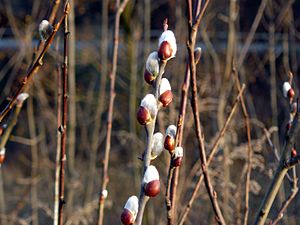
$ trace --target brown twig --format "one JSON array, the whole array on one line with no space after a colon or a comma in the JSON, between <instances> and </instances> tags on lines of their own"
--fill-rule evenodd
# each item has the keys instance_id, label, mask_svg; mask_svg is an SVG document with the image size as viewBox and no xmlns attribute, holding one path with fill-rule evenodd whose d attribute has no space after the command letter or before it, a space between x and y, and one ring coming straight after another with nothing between
<instances>
[{"instance_id":1,"label":"brown twig","mask_svg":"<svg viewBox=\"0 0 300 225\"><path fill-rule=\"evenodd\" d=\"M192 15L188 15L189 38L187 44L191 74L192 98L191 103L193 111L196 130L195 130L197 138L202 170L204 175L204 179L205 185L213 207L214 212L216 216L216 219L219 224L225 224L225 222L217 200L217 194L213 188L211 183L207 166L207 163L204 142L204 137L201 128L200 123L200 119L198 103L198 94L196 78L196 68L194 54L195 45L197 33L198 28L202 17L203 17L205 9L207 8L209 1L206 1L205 5L203 10L197 18L193 24L192 21ZM187 0L187 5L191 4L191 1Z\"/></svg>"},{"instance_id":2,"label":"brown twig","mask_svg":"<svg viewBox=\"0 0 300 225\"><path fill-rule=\"evenodd\" d=\"M23 80L18 89L10 101L2 111L1 110L0 117L0 122L2 122L2 121L7 114L12 109L16 102L16 100L19 94L23 92L25 87L30 83L32 77L36 74L43 63L42 61L45 54L50 47L57 32L61 24L69 12L69 5L67 5L64 10L64 14L56 25L54 25L53 31L52 33L47 40L44 47L39 55L27 73L23 79Z\"/></svg>"},{"instance_id":3,"label":"brown twig","mask_svg":"<svg viewBox=\"0 0 300 225\"><path fill-rule=\"evenodd\" d=\"M248 150L247 154L248 158L247 165L246 179L245 190L245 201L244 220L244 225L247 225L248 221L249 209L249 203L250 183L251 179L252 161L252 154L251 135L251 130L249 117L244 98L243 94L241 97L241 104L245 123L245 127L247 135ZM241 89L241 85L236 68L235 63L233 63L232 73L233 73L236 84L238 91L242 90Z\"/></svg>"},{"instance_id":4,"label":"brown twig","mask_svg":"<svg viewBox=\"0 0 300 225\"><path fill-rule=\"evenodd\" d=\"M281 209L280 209L276 218L270 225L274 225L278 224L281 219L283 218L284 212L285 212L287 208L295 197L298 192L299 188L298 187L298 179L296 175L296 169L297 168L293 167L293 186L291 192L291 193L284 203L282 205Z\"/></svg>"},{"instance_id":5,"label":"brown twig","mask_svg":"<svg viewBox=\"0 0 300 225\"><path fill-rule=\"evenodd\" d=\"M170 163L169 172L166 189L166 194L165 198L167 209L167 216L168 224L173 224L175 219L175 214L176 194L177 190L178 178L179 168L177 167L174 169L171 165L171 161ZM186 71L183 86L182 84L181 95L181 101L179 113L177 123L176 144L176 146L182 146L182 140L184 124L186 112L186 108L188 95L188 92L190 84L190 71L188 63L186 66Z\"/></svg>"},{"instance_id":6,"label":"brown twig","mask_svg":"<svg viewBox=\"0 0 300 225\"><path fill-rule=\"evenodd\" d=\"M230 113L225 123L216 140L209 156L207 162L207 166L209 166L212 160L225 133L230 123L237 108L237 106L241 98L243 92L245 88L245 85L243 85L234 103ZM181 216L178 224L181 225L183 224L190 210L195 199L201 184L203 180L203 174L201 174L196 184L191 197L186 207L185 208L183 213L182 216ZM197 170L200 170L200 166L199 169Z\"/></svg>"},{"instance_id":7,"label":"brown twig","mask_svg":"<svg viewBox=\"0 0 300 225\"><path fill-rule=\"evenodd\" d=\"M108 31L108 0L102 0L102 11L101 38L100 43L101 41L101 63L100 61L101 67L101 76L99 84L99 92L97 96L97 105L95 115L95 121L94 128L92 134L92 139L90 159L89 166L90 175L88 178L86 192L85 203L89 202L94 189L94 178L96 173L97 157L97 151L99 147L100 139L99 137L100 129L103 125L102 124L101 117L104 110L105 101L102 100L107 98L106 97L107 94L105 89L106 85L107 71L107 59L108 39L107 35Z\"/></svg>"},{"instance_id":8,"label":"brown twig","mask_svg":"<svg viewBox=\"0 0 300 225\"><path fill-rule=\"evenodd\" d=\"M54 0L51 12L49 18L49 23L52 24L53 24L54 21L59 7L61 1L59 0Z\"/></svg>"},{"instance_id":9,"label":"brown twig","mask_svg":"<svg viewBox=\"0 0 300 225\"><path fill-rule=\"evenodd\" d=\"M68 20L66 15L64 18L64 26L65 24L64 31L64 60L62 68L63 69L62 74L62 85L63 89L62 93L63 97L62 120L62 125L60 126L61 138L60 168L59 185L59 208L58 213L59 213L58 217L59 225L63 225L63 207L65 203L64 197L65 181L65 172L66 150L67 127L67 116L68 96L68 92L67 88L68 84L67 85L68 79L68 43L69 37L68 24ZM70 3L66 2L66 8L69 8L69 4Z\"/></svg>"},{"instance_id":10,"label":"brown twig","mask_svg":"<svg viewBox=\"0 0 300 225\"><path fill-rule=\"evenodd\" d=\"M119 0L117 2L117 10L115 18L114 38L113 53L112 66L112 70L110 74L110 97L108 111L107 126L106 135L105 152L104 163L103 168L102 183L101 191L99 201L98 224L98 225L102 225L103 223L104 211L104 206L105 198L102 194L106 191L108 182L109 181L108 172L109 156L111 145L111 133L112 123L113 111L115 95L116 95L115 90L115 82L117 66L117 61L119 41L119 31L120 17L126 6L129 0L124 0L121 5Z\"/></svg>"},{"instance_id":11,"label":"brown twig","mask_svg":"<svg viewBox=\"0 0 300 225\"><path fill-rule=\"evenodd\" d=\"M57 135L56 158L55 177L55 181L54 202L54 216L53 223L54 225L58 225L59 205L59 186L60 168L61 148L61 134L60 129L59 129L61 125L62 105L62 86L61 71L59 63L56 66L57 75L56 80L57 78ZM56 46L56 51L58 51L58 43Z\"/></svg>"}]
</instances>

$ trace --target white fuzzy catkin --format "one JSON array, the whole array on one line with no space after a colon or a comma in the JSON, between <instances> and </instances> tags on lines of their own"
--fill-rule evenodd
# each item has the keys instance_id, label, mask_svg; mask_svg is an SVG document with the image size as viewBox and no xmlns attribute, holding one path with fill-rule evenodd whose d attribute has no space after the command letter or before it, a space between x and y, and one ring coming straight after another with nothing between
<instances>
[{"instance_id":1,"label":"white fuzzy catkin","mask_svg":"<svg viewBox=\"0 0 300 225\"><path fill-rule=\"evenodd\" d=\"M174 125L169 125L166 131L166 137L168 135L174 138L176 137L177 127Z\"/></svg>"},{"instance_id":2,"label":"white fuzzy catkin","mask_svg":"<svg viewBox=\"0 0 300 225\"><path fill-rule=\"evenodd\" d=\"M159 64L158 53L155 51L151 53L150 54L147 59L146 64L146 68L148 72L155 76L157 76L159 72Z\"/></svg>"},{"instance_id":3,"label":"white fuzzy catkin","mask_svg":"<svg viewBox=\"0 0 300 225\"><path fill-rule=\"evenodd\" d=\"M101 194L104 199L106 199L108 195L108 192L105 188L102 192L102 194Z\"/></svg>"},{"instance_id":4,"label":"white fuzzy catkin","mask_svg":"<svg viewBox=\"0 0 300 225\"><path fill-rule=\"evenodd\" d=\"M175 148L174 152L175 156L174 154L175 158L175 159L179 157L183 157L183 148L179 146Z\"/></svg>"},{"instance_id":5,"label":"white fuzzy catkin","mask_svg":"<svg viewBox=\"0 0 300 225\"><path fill-rule=\"evenodd\" d=\"M283 87L283 93L284 97L287 97L288 92L291 88L291 86L289 82L284 82Z\"/></svg>"},{"instance_id":6,"label":"white fuzzy catkin","mask_svg":"<svg viewBox=\"0 0 300 225\"><path fill-rule=\"evenodd\" d=\"M138 204L139 201L136 195L135 197L134 195L130 197L129 197L124 207L124 209L127 209L128 210L133 214L134 218L135 219L137 215L139 206L139 202Z\"/></svg>"},{"instance_id":7,"label":"white fuzzy catkin","mask_svg":"<svg viewBox=\"0 0 300 225\"><path fill-rule=\"evenodd\" d=\"M4 147L0 149L0 155L5 155L6 150L5 147Z\"/></svg>"},{"instance_id":8,"label":"white fuzzy catkin","mask_svg":"<svg viewBox=\"0 0 300 225\"><path fill-rule=\"evenodd\" d=\"M142 100L140 106L141 106L148 109L151 115L151 117L154 117L157 113L158 110L157 103L156 99L153 94L147 94Z\"/></svg>"},{"instance_id":9,"label":"white fuzzy catkin","mask_svg":"<svg viewBox=\"0 0 300 225\"><path fill-rule=\"evenodd\" d=\"M170 83L167 78L162 78L161 80L160 89L159 93L160 95L169 90L171 90L171 86Z\"/></svg>"},{"instance_id":10,"label":"white fuzzy catkin","mask_svg":"<svg viewBox=\"0 0 300 225\"><path fill-rule=\"evenodd\" d=\"M159 48L162 43L162 42L167 41L170 45L172 50L172 54L171 58L175 57L177 51L177 47L176 40L174 33L170 30L167 30L165 31L160 35L158 46Z\"/></svg>"},{"instance_id":11,"label":"white fuzzy catkin","mask_svg":"<svg viewBox=\"0 0 300 225\"><path fill-rule=\"evenodd\" d=\"M162 133L160 132L158 132L153 135L153 139L151 151L151 155L152 159L153 159L160 155L161 153L164 149L164 137Z\"/></svg>"},{"instance_id":12,"label":"white fuzzy catkin","mask_svg":"<svg viewBox=\"0 0 300 225\"><path fill-rule=\"evenodd\" d=\"M23 103L29 96L29 94L24 92L24 93L19 94L17 97L16 102L16 106L18 107L22 107Z\"/></svg>"},{"instance_id":13,"label":"white fuzzy catkin","mask_svg":"<svg viewBox=\"0 0 300 225\"><path fill-rule=\"evenodd\" d=\"M144 184L148 184L150 182L155 180L159 180L159 174L155 166L151 165L149 166L148 166L145 172L142 183Z\"/></svg>"},{"instance_id":14,"label":"white fuzzy catkin","mask_svg":"<svg viewBox=\"0 0 300 225\"><path fill-rule=\"evenodd\" d=\"M49 37L53 31L53 26L46 20L42 20L40 24L39 25L39 33L42 41L46 41Z\"/></svg>"}]
</instances>

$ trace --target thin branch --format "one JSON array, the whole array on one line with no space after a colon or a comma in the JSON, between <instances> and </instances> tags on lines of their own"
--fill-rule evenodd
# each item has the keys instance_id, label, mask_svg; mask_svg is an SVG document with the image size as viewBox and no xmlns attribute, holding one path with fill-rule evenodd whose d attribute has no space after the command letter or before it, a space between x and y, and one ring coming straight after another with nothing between
<instances>
[{"instance_id":1,"label":"thin branch","mask_svg":"<svg viewBox=\"0 0 300 225\"><path fill-rule=\"evenodd\" d=\"M254 36L260 22L267 4L268 2L268 0L262 0L255 18L253 23L251 27L248 35L241 51L238 61L237 66L237 70L239 70L240 69L242 65L253 40Z\"/></svg>"},{"instance_id":2,"label":"thin branch","mask_svg":"<svg viewBox=\"0 0 300 225\"><path fill-rule=\"evenodd\" d=\"M177 166L174 170L173 168L170 161L169 173L167 183L165 200L167 208L167 216L168 224L173 224L175 219L176 199L177 188L178 182L178 177L179 169ZM190 84L190 68L188 63L186 66L186 71L183 85L182 86L181 101L179 113L177 122L176 145L177 146L182 146L182 141L184 124L186 112L186 108L188 95L188 92Z\"/></svg>"},{"instance_id":3,"label":"thin branch","mask_svg":"<svg viewBox=\"0 0 300 225\"><path fill-rule=\"evenodd\" d=\"M196 127L195 133L197 137L200 157L202 170L204 175L204 179L205 185L211 201L215 215L216 215L216 219L219 224L225 224L225 222L217 200L217 194L213 188L211 183L207 166L206 156L204 142L204 137L201 128L200 123L200 119L198 103L198 96L196 72L196 66L195 62L194 53L196 38L199 25L202 18L210 1L207 0L200 14L197 18L194 24L190 24L189 18L188 20L189 34L187 45L191 75L192 97L191 104L193 109L194 119ZM187 4L189 5L191 2L187 0ZM190 15L188 15L188 18L193 17ZM189 8L192 6L187 6Z\"/></svg>"},{"instance_id":4,"label":"thin branch","mask_svg":"<svg viewBox=\"0 0 300 225\"><path fill-rule=\"evenodd\" d=\"M292 147L294 139L295 134L299 127L298 128L298 124L300 117L298 112L297 112L292 123L292 124L291 128L286 137L285 145L284 147L281 155L279 164L277 168L271 184L263 200L255 220L255 225L262 225L264 224L266 220L272 205L281 185L284 178L287 172L290 167L286 166L286 160L285 160L287 153Z\"/></svg>"},{"instance_id":5,"label":"thin branch","mask_svg":"<svg viewBox=\"0 0 300 225\"><path fill-rule=\"evenodd\" d=\"M60 65L58 64L56 65L57 77L57 127L57 134L56 159L55 180L54 201L54 216L53 223L54 225L58 225L59 205L59 186L60 168L61 148L61 133L59 129L61 125L62 103L62 85L61 72ZM58 45L57 43L56 49L58 52Z\"/></svg>"},{"instance_id":6,"label":"thin branch","mask_svg":"<svg viewBox=\"0 0 300 225\"><path fill-rule=\"evenodd\" d=\"M245 85L243 85L234 103L230 113L225 123L216 140L207 161L207 166L209 166L212 160L225 133L230 123L237 108L237 106L241 98L242 94L245 89ZM186 207L185 208L183 213L178 224L181 225L184 223L187 216L192 206L197 194L201 184L203 180L203 174L201 174L196 184L191 197ZM200 170L200 169L201 168L197 169Z\"/></svg>"},{"instance_id":7,"label":"thin branch","mask_svg":"<svg viewBox=\"0 0 300 225\"><path fill-rule=\"evenodd\" d=\"M31 80L34 75L36 74L43 63L42 61L45 54L50 47L57 32L60 26L65 18L69 12L69 5L67 5L64 10L64 14L56 25L54 25L53 31L52 33L47 40L45 45L40 54L35 61L23 79L23 80L18 89L10 101L2 111L1 110L0 117L0 122L2 122L2 121L7 114L12 109L16 102L16 100L19 94L23 92L25 87L27 87Z\"/></svg>"},{"instance_id":8,"label":"thin branch","mask_svg":"<svg viewBox=\"0 0 300 225\"><path fill-rule=\"evenodd\" d=\"M115 81L116 77L118 53L119 39L119 31L120 17L123 11L129 0L124 0L120 6L120 1L117 1L117 10L115 18L114 38L112 66L112 70L110 74L110 97L108 110L107 127L106 132L105 155L104 160L102 180L102 184L99 202L98 221L98 225L102 225L104 216L104 206L105 198L103 194L107 189L108 179L109 181L108 173L109 157L111 145L111 133L113 113L114 101L116 93L115 92Z\"/></svg>"},{"instance_id":9,"label":"thin branch","mask_svg":"<svg viewBox=\"0 0 300 225\"><path fill-rule=\"evenodd\" d=\"M67 85L68 79L68 43L69 39L68 22L67 16L65 16L64 21L64 60L62 70L63 68L62 75L62 85L63 89L62 93L63 97L62 120L62 125L60 126L61 138L60 168L59 185L59 209L58 213L59 213L58 217L59 225L63 225L63 207L65 203L64 197L65 183L65 167L64 169L66 158L66 149L67 127L67 119L68 113L67 115L68 97L68 92L67 88L68 84ZM66 8L70 9L70 6L68 2L66 2Z\"/></svg>"},{"instance_id":10,"label":"thin branch","mask_svg":"<svg viewBox=\"0 0 300 225\"><path fill-rule=\"evenodd\" d=\"M296 175L296 169L297 168L293 167L293 186L291 192L291 193L284 203L282 205L281 209L280 209L278 214L274 222L270 223L270 225L274 225L278 224L281 219L283 218L284 212L285 212L287 208L295 197L298 192L299 188L298 187L298 179Z\"/></svg>"},{"instance_id":11,"label":"thin branch","mask_svg":"<svg viewBox=\"0 0 300 225\"><path fill-rule=\"evenodd\" d=\"M52 24L53 24L54 21L59 7L61 1L59 0L54 0L51 12L49 18L49 23Z\"/></svg>"},{"instance_id":12,"label":"thin branch","mask_svg":"<svg viewBox=\"0 0 300 225\"><path fill-rule=\"evenodd\" d=\"M248 148L247 157L248 155L247 166L246 180L245 189L245 200L244 219L244 225L247 225L248 221L249 209L249 203L250 183L251 179L252 161L252 151L253 153L251 142L251 130L249 117L244 98L243 94L241 97L241 102L243 114L244 115L245 127L247 134L247 140ZM233 68L232 70L238 91L242 90L241 89L241 84L238 76L238 72L236 69L235 63L233 63Z\"/></svg>"}]
</instances>

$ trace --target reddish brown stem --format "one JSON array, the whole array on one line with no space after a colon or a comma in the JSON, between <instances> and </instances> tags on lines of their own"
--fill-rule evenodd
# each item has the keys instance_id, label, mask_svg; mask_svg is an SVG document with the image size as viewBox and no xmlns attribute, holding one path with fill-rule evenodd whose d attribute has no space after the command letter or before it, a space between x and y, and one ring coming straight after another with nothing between
<instances>
[{"instance_id":1,"label":"reddish brown stem","mask_svg":"<svg viewBox=\"0 0 300 225\"><path fill-rule=\"evenodd\" d=\"M168 178L166 190L166 198L167 216L168 224L174 224L175 216L176 196L178 180L178 176L179 168L177 167L173 169L170 161L170 165ZM189 88L190 84L190 71L188 63L186 66L186 70L184 82L182 86L181 102L180 107L177 123L176 144L176 146L182 146L182 138L185 118L188 93Z\"/></svg>"},{"instance_id":2,"label":"reddish brown stem","mask_svg":"<svg viewBox=\"0 0 300 225\"><path fill-rule=\"evenodd\" d=\"M199 15L196 19L194 24L190 24L190 19L193 15L188 15L189 36L187 44L191 74L192 97L191 102L192 107L194 116L195 126L196 126L195 133L197 137L200 157L202 170L203 172L205 185L216 217L217 224L226 224L219 206L217 198L217 194L212 185L211 182L207 165L204 141L204 135L201 128L200 123L200 118L198 102L197 77L196 79L196 66L195 62L194 53L196 38L199 25L202 18L204 14L204 12L208 5L209 1L206 1L203 11ZM187 4L190 4L191 2L187 0Z\"/></svg>"},{"instance_id":3,"label":"reddish brown stem","mask_svg":"<svg viewBox=\"0 0 300 225\"><path fill-rule=\"evenodd\" d=\"M23 80L18 89L10 101L2 111L1 110L0 117L0 122L2 122L2 121L7 114L12 109L16 102L16 100L19 94L21 94L28 85L30 82L32 77L37 73L39 69L42 65L42 61L45 54L50 47L57 32L61 24L69 12L69 4L67 4L65 8L64 13L63 15L59 21L54 27L53 31L49 38L47 40L41 52L23 79Z\"/></svg>"},{"instance_id":4,"label":"reddish brown stem","mask_svg":"<svg viewBox=\"0 0 300 225\"><path fill-rule=\"evenodd\" d=\"M207 161L207 166L209 166L212 161L212 160L225 133L231 120L232 120L234 114L236 110L242 94L245 88L245 85L243 85L234 103L227 119L215 142L212 149ZM203 180L203 174L201 174L196 184L191 197L186 207L185 208L184 212L181 217L179 223L181 225L183 224L190 210L195 199L201 184ZM200 169L201 168L197 169L200 170Z\"/></svg>"},{"instance_id":5,"label":"reddish brown stem","mask_svg":"<svg viewBox=\"0 0 300 225\"><path fill-rule=\"evenodd\" d=\"M63 207L65 203L64 197L65 181L65 172L66 150L67 126L67 111L68 95L67 91L68 73L68 41L69 37L68 24L67 17L65 17L65 21L64 42L64 60L62 68L63 69L62 74L63 98L62 119L62 124L60 128L61 136L61 149L60 168L59 189L59 212L58 210L59 215L58 217L59 225L63 225Z\"/></svg>"},{"instance_id":6,"label":"reddish brown stem","mask_svg":"<svg viewBox=\"0 0 300 225\"><path fill-rule=\"evenodd\" d=\"M108 174L109 156L111 145L111 135L112 125L113 111L115 95L115 82L117 66L118 47L119 43L119 31L120 17L126 6L129 0L124 0L120 6L120 1L117 1L117 10L115 18L114 39L113 53L112 66L112 70L110 74L110 97L108 110L107 127L106 132L105 153L103 169L101 193L99 199L98 223L98 225L102 225L103 223L105 197L101 194L106 191L109 179Z\"/></svg>"}]
</instances>

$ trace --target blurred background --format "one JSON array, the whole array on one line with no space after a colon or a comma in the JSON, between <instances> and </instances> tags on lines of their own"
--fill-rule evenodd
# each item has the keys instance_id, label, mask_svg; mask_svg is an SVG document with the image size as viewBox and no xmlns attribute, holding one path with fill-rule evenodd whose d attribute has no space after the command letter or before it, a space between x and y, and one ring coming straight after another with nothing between
<instances>
[{"instance_id":1,"label":"blurred background","mask_svg":"<svg viewBox=\"0 0 300 225\"><path fill-rule=\"evenodd\" d=\"M290 0L212 0L202 21L197 38L197 46L202 47L202 57L197 69L201 120L208 154L232 107L237 91L232 71L232 57L237 68L241 82L246 84L245 99L251 123L252 146L254 151L251 180L249 223L253 222L254 217L264 194L268 187L277 164L273 144L279 152L284 142L285 127L289 119L289 104L282 94L282 83L289 80L289 72L294 73L293 86L297 97L299 84L300 24L300 1ZM109 170L108 196L105 206L104 224L120 224L120 215L127 198L132 195L139 195L142 167L142 163L138 158L145 148L146 136L143 127L136 122L136 111L143 96L153 90L143 80L144 65L149 53L157 49L159 37L163 30L163 20L168 17L169 29L174 31L178 46L177 56L168 63L165 74L170 81L174 97L171 105L159 113L156 131L164 132L169 124L176 124L178 115L187 54L186 46L187 34L186 1L176 0L144 1L130 1L121 17L116 86L116 95L112 131L112 139ZM72 12L69 18L70 39L69 64L69 118L68 122L65 224L96 224L98 201L101 185L101 178L104 154L109 93L109 74L111 70L114 23L116 2L108 0L71 1ZM44 59L43 65L28 89L30 97L23 107L17 124L6 146L6 159L1 168L1 224L51 224L53 219L55 161L57 138L57 75L63 60L63 32L61 28ZM39 41L38 24L49 17L55 1L29 0L0 0L0 70L1 110L18 87L30 64ZM222 211L228 224L241 224L243 220L247 158L247 138L242 111L239 107L222 141L210 170L212 180L218 194ZM183 212L201 172L196 170L199 157L191 108L188 103L183 139L184 161L180 169L177 216ZM144 224L166 224L166 214L164 198L169 162L169 155L166 150L154 163L159 168L162 192L149 202L146 208ZM214 224L214 214L203 184L185 224ZM284 217L282 224L300 224L300 200L298 194ZM282 203L291 192L291 183L286 179L271 211L270 218L275 218ZM55 22L61 17L63 10L61 1Z\"/></svg>"}]
</instances>

